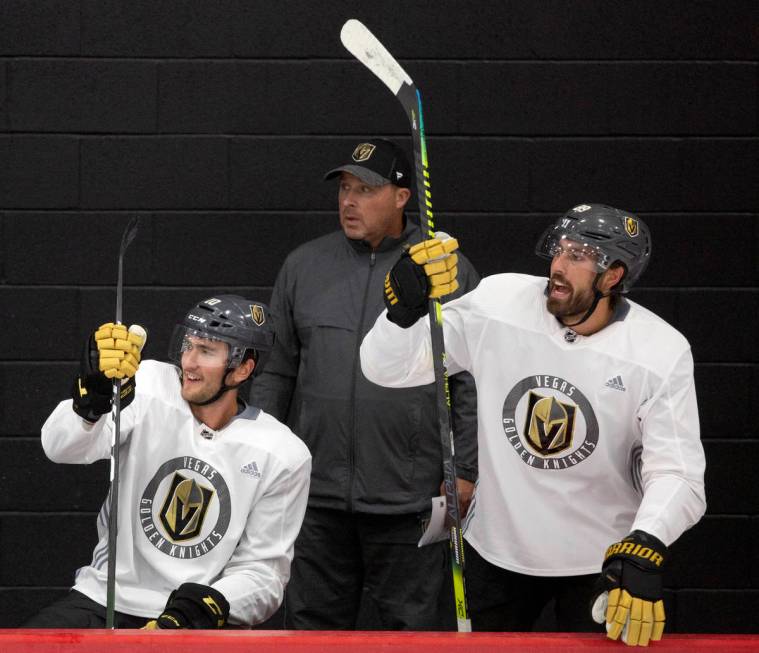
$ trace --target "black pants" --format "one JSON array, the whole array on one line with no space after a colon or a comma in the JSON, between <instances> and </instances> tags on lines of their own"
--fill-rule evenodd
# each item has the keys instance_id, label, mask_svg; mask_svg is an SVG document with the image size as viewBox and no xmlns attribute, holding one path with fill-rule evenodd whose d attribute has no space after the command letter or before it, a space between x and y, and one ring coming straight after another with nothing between
<instances>
[{"instance_id":1,"label":"black pants","mask_svg":"<svg viewBox=\"0 0 759 653\"><path fill-rule=\"evenodd\" d=\"M106 628L106 607L94 601L85 595L75 590L71 590L65 597L47 606L24 623L22 627L27 628ZM150 620L143 617L139 617L118 612L114 612L114 620L116 628L135 629L141 628Z\"/></svg>"},{"instance_id":2,"label":"black pants","mask_svg":"<svg viewBox=\"0 0 759 653\"><path fill-rule=\"evenodd\" d=\"M545 606L553 599L555 603L556 629L562 632L594 632L600 629L590 616L590 601L598 574L567 577L541 577L518 574L493 565L481 557L468 542L465 547L467 601L474 631L530 632Z\"/></svg>"},{"instance_id":3,"label":"black pants","mask_svg":"<svg viewBox=\"0 0 759 653\"><path fill-rule=\"evenodd\" d=\"M363 593L372 602L381 628L391 630L441 630L447 619L441 612L441 590L445 584L447 542L418 548L417 544L422 532L421 515L375 515L309 507L296 543L291 579L285 594L285 623L287 628L308 630L319 629L355 629Z\"/></svg>"}]
</instances>

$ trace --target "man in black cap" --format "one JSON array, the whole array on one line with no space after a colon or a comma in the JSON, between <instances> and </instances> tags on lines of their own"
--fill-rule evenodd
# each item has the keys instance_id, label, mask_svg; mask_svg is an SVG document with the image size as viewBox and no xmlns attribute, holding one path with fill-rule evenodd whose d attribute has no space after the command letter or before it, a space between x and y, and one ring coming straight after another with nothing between
<instances>
[{"instance_id":1,"label":"man in black cap","mask_svg":"<svg viewBox=\"0 0 759 653\"><path fill-rule=\"evenodd\" d=\"M339 217L342 229L302 245L288 256L276 280L271 301L277 320L277 341L266 369L252 390L251 402L286 422L312 451L313 467L307 514L296 544L291 580L286 592L286 627L301 629L355 629L362 595L371 597L382 629L439 630L453 625L453 601L448 614L439 606L447 574L446 543L417 547L433 497L441 493L442 461L433 384L412 391L383 388L367 381L361 372L358 355L361 340L383 309L382 290L386 274L404 248L421 240L420 227L405 217L404 209L410 197L412 170L402 149L387 139L369 139L353 146L347 163L329 171L324 179L338 178ZM468 505L476 475L476 400L472 378L466 374L451 378L452 413L458 468L458 488L464 510ZM475 286L479 276L463 257L458 268L459 296Z\"/></svg>"}]
</instances>

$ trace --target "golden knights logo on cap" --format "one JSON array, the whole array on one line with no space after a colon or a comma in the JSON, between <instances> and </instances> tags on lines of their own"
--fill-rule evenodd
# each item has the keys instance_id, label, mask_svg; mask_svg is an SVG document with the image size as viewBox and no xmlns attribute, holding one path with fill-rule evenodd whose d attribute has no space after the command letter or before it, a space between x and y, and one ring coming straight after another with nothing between
<instances>
[{"instance_id":1,"label":"golden knights logo on cap","mask_svg":"<svg viewBox=\"0 0 759 653\"><path fill-rule=\"evenodd\" d=\"M194 538L200 534L205 516L215 491L198 483L194 479L186 477L176 471L160 513L160 520L172 540L178 542Z\"/></svg>"},{"instance_id":2,"label":"golden knights logo on cap","mask_svg":"<svg viewBox=\"0 0 759 653\"><path fill-rule=\"evenodd\" d=\"M360 143L355 149L352 155L353 160L358 163L363 162L369 159L372 155L377 146L369 143Z\"/></svg>"},{"instance_id":3,"label":"golden knights logo on cap","mask_svg":"<svg viewBox=\"0 0 759 653\"><path fill-rule=\"evenodd\" d=\"M265 317L264 310L262 306L258 304L250 305L250 310L251 316L254 322L258 326L262 326L265 321Z\"/></svg>"},{"instance_id":4,"label":"golden knights logo on cap","mask_svg":"<svg viewBox=\"0 0 759 653\"><path fill-rule=\"evenodd\" d=\"M544 396L538 393L530 391L528 400L526 420L524 431L527 436L527 443L538 453L544 455L551 455L556 454L572 446L576 406L571 404L559 401L553 396Z\"/></svg>"},{"instance_id":5,"label":"golden knights logo on cap","mask_svg":"<svg viewBox=\"0 0 759 653\"><path fill-rule=\"evenodd\" d=\"M625 229L627 233L630 237L636 237L639 232L638 224L637 220L631 217L627 216L625 219Z\"/></svg>"}]
</instances>

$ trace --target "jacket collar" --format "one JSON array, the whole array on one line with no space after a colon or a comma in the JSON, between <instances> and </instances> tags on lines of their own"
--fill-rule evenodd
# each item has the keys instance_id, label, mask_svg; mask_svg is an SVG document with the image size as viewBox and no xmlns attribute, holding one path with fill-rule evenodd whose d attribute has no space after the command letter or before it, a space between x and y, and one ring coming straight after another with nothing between
<instances>
[{"instance_id":1,"label":"jacket collar","mask_svg":"<svg viewBox=\"0 0 759 653\"><path fill-rule=\"evenodd\" d=\"M400 237L394 238L385 236L374 251L380 253L395 250L402 244L411 239L412 236L419 228L418 224L408 219L404 212L403 218L404 222L404 227ZM350 239L346 237L346 241L353 247L356 252L364 254L368 254L373 251L368 242L362 240Z\"/></svg>"}]
</instances>

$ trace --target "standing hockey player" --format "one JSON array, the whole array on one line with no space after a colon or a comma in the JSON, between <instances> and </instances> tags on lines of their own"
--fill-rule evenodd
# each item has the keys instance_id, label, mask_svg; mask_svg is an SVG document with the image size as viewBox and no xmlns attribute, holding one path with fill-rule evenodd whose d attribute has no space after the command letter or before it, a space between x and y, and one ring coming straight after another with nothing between
<instances>
[{"instance_id":1,"label":"standing hockey player","mask_svg":"<svg viewBox=\"0 0 759 653\"><path fill-rule=\"evenodd\" d=\"M361 373L358 352L362 338L383 309L381 290L385 276L404 247L419 240L419 226L406 219L404 209L409 199L412 171L402 149L389 140L371 139L354 145L343 164L327 173L326 179L336 178L341 229L303 245L289 255L277 277L272 296L272 308L277 319L277 342L265 372L252 388L252 401L288 424L304 440L314 456L308 509L296 545L291 582L286 593L286 627L300 629L355 629L362 595L369 595L383 628L394 630L438 630L448 625L441 621L440 597L446 577L446 542L417 547L432 498L441 492L442 464L433 385L409 391L387 389L368 382ZM468 506L476 473L476 400L472 378L467 373L451 379L460 496ZM462 256L460 279L463 290L473 288L479 276Z\"/></svg>"},{"instance_id":2,"label":"standing hockey player","mask_svg":"<svg viewBox=\"0 0 759 653\"><path fill-rule=\"evenodd\" d=\"M608 636L638 646L661 638L665 620L661 577L669 558L668 546L700 519L705 509L703 477L705 464L700 438L690 347L684 336L651 312L624 297L646 268L652 248L648 227L634 215L606 206L583 204L570 210L545 232L535 251L551 261L549 279L517 274L501 274L484 279L474 291L442 307L449 371L471 370L478 388L479 479L466 524L466 577L470 609L474 630L529 630L549 600L555 599L559 630L592 630L589 606L593 602L593 618L606 624ZM410 310L422 318L430 286L451 281L424 273L430 242L398 260L387 278L386 312L380 316L361 346L362 368L368 379L393 388L429 383L433 375L427 321L409 319Z\"/></svg>"},{"instance_id":3,"label":"standing hockey player","mask_svg":"<svg viewBox=\"0 0 759 653\"><path fill-rule=\"evenodd\" d=\"M109 457L111 436L111 377L122 378L120 502L116 573L115 626L125 628L223 628L229 624L245 626L263 621L279 607L288 578L295 540L306 508L311 459L306 446L276 419L239 399L238 387L262 369L275 341L267 306L235 295L220 295L198 303L174 330L169 352L170 364L147 360L139 365L141 342L120 325L104 324L88 339L80 373L73 384L72 399L60 403L42 427L42 445L50 460L61 463L89 463ZM104 627L106 614L107 501L98 518L98 538L91 564L78 570L72 592L28 621L26 627Z\"/></svg>"}]
</instances>

